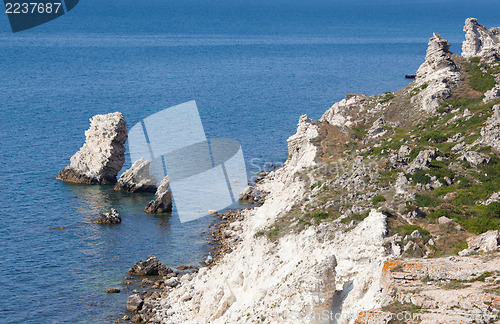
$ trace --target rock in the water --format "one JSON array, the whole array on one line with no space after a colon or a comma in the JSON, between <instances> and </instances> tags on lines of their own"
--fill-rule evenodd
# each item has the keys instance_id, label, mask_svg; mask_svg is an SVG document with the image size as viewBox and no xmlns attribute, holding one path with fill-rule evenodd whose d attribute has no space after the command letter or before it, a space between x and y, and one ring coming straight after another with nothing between
<instances>
[{"instance_id":1,"label":"rock in the water","mask_svg":"<svg viewBox=\"0 0 500 324\"><path fill-rule=\"evenodd\" d=\"M144 301L142 297L141 296L137 294L133 294L127 298L127 310L131 312L136 312L142 309L143 304L144 306Z\"/></svg>"},{"instance_id":2,"label":"rock in the water","mask_svg":"<svg viewBox=\"0 0 500 324\"><path fill-rule=\"evenodd\" d=\"M239 195L239 200L243 201L247 201L251 202L255 200L255 195L253 191L253 187L249 186L247 186Z\"/></svg>"},{"instance_id":3,"label":"rock in the water","mask_svg":"<svg viewBox=\"0 0 500 324\"><path fill-rule=\"evenodd\" d=\"M167 267L162 263L159 260L156 256L150 256L144 261L138 261L128 272L129 275L138 276L147 276L162 275L166 275L173 272L173 270Z\"/></svg>"},{"instance_id":4,"label":"rock in the water","mask_svg":"<svg viewBox=\"0 0 500 324\"><path fill-rule=\"evenodd\" d=\"M486 126L482 128L481 132L481 136L473 145L491 146L493 148L500 151L500 105L496 105L492 108L494 113L491 117L487 119Z\"/></svg>"},{"instance_id":5,"label":"rock in the water","mask_svg":"<svg viewBox=\"0 0 500 324\"><path fill-rule=\"evenodd\" d=\"M147 204L145 208L145 212L150 213L164 213L172 211L172 198L170 188L169 190L170 185L170 181L167 175L161 182L155 194L156 199L152 200Z\"/></svg>"},{"instance_id":6,"label":"rock in the water","mask_svg":"<svg viewBox=\"0 0 500 324\"><path fill-rule=\"evenodd\" d=\"M492 252L497 251L500 243L500 234L498 230L491 230L478 236L467 239L468 249L464 250L459 253L461 255L468 255L474 252Z\"/></svg>"},{"instance_id":7,"label":"rock in the water","mask_svg":"<svg viewBox=\"0 0 500 324\"><path fill-rule=\"evenodd\" d=\"M496 27L497 28L486 29L483 25L479 24L476 18L467 18L465 22L464 30L466 33L465 37L466 39L462 45L462 56L466 58L479 57L485 58L488 61L500 61L500 28Z\"/></svg>"},{"instance_id":8,"label":"rock in the water","mask_svg":"<svg viewBox=\"0 0 500 324\"><path fill-rule=\"evenodd\" d=\"M114 189L119 191L134 192L150 192L154 193L157 189L156 187L157 181L155 177L149 174L150 161L141 158L132 165L132 167L122 174L120 178L114 188Z\"/></svg>"},{"instance_id":9,"label":"rock in the water","mask_svg":"<svg viewBox=\"0 0 500 324\"><path fill-rule=\"evenodd\" d=\"M121 113L118 112L105 115L97 115L90 119L91 125L89 129L85 132L86 138L86 142L76 154L72 156L70 166L65 167L57 176L57 179L74 183L95 184L115 184L117 175L123 166L125 159L125 142L127 138L127 128L125 119Z\"/></svg>"},{"instance_id":10,"label":"rock in the water","mask_svg":"<svg viewBox=\"0 0 500 324\"><path fill-rule=\"evenodd\" d=\"M473 151L468 151L461 154L463 155L458 158L458 160L465 161L469 162L470 164L475 166L480 165L485 165L489 163L490 159L488 155L480 153Z\"/></svg>"},{"instance_id":11,"label":"rock in the water","mask_svg":"<svg viewBox=\"0 0 500 324\"><path fill-rule=\"evenodd\" d=\"M452 54L449 52L450 44L438 34L434 33L429 42L425 62L419 68L416 75L415 88L418 92L412 99L412 102L419 102L424 111L433 112L441 103L443 99L447 99L451 94L451 89L460 81L460 74L459 69L453 60Z\"/></svg>"},{"instance_id":12,"label":"rock in the water","mask_svg":"<svg viewBox=\"0 0 500 324\"><path fill-rule=\"evenodd\" d=\"M120 293L120 289L116 288L110 288L106 290L106 293Z\"/></svg>"},{"instance_id":13,"label":"rock in the water","mask_svg":"<svg viewBox=\"0 0 500 324\"><path fill-rule=\"evenodd\" d=\"M117 224L121 223L121 218L117 210L113 208L108 212L102 213L101 213L98 219L94 220L95 223L102 224Z\"/></svg>"}]
</instances>

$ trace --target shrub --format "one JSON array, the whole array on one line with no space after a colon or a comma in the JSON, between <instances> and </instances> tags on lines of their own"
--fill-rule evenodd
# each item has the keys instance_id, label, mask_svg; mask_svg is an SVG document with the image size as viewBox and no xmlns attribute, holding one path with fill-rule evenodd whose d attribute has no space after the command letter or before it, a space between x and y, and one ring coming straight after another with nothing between
<instances>
[{"instance_id":1,"label":"shrub","mask_svg":"<svg viewBox=\"0 0 500 324\"><path fill-rule=\"evenodd\" d=\"M318 181L311 186L311 190L315 189L315 188L320 186L322 185L322 181Z\"/></svg>"},{"instance_id":2,"label":"shrub","mask_svg":"<svg viewBox=\"0 0 500 324\"><path fill-rule=\"evenodd\" d=\"M381 202L385 202L386 200L386 198L382 195L381 194L374 196L371 200L371 201L373 204L377 204Z\"/></svg>"},{"instance_id":3,"label":"shrub","mask_svg":"<svg viewBox=\"0 0 500 324\"><path fill-rule=\"evenodd\" d=\"M434 196L429 194L416 194L415 197L416 205L419 207L435 207L437 206L442 202L440 198Z\"/></svg>"}]
</instances>

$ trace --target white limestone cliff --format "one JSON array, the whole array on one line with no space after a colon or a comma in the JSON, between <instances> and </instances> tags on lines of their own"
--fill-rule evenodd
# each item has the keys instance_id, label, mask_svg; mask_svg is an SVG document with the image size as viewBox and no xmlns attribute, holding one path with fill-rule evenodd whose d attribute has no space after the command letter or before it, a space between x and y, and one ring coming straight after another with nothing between
<instances>
[{"instance_id":1,"label":"white limestone cliff","mask_svg":"<svg viewBox=\"0 0 500 324\"><path fill-rule=\"evenodd\" d=\"M115 184L117 175L123 166L125 159L125 142L127 138L127 129L126 122L123 116L120 112L117 112L104 115L96 115L90 119L91 124L89 129L85 133L86 137L86 141L79 151L72 156L70 166L66 167L57 175L57 179L69 182L91 184Z\"/></svg>"}]
</instances>

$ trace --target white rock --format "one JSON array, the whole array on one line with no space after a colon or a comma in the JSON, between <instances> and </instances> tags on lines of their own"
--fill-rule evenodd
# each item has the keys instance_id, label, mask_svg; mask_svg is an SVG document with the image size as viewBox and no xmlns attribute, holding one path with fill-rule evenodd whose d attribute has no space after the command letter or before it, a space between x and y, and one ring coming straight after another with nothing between
<instances>
[{"instance_id":1,"label":"white rock","mask_svg":"<svg viewBox=\"0 0 500 324\"><path fill-rule=\"evenodd\" d=\"M482 128L481 133L481 137L475 142L474 142L473 146L478 145L486 146L490 146L496 150L500 150L500 105L496 105L492 108L493 112L493 115L487 119L486 126Z\"/></svg>"},{"instance_id":2,"label":"white rock","mask_svg":"<svg viewBox=\"0 0 500 324\"><path fill-rule=\"evenodd\" d=\"M132 165L132 167L122 174L120 178L114 188L116 190L130 192L156 192L156 187L157 181L155 177L149 174L150 161L141 158Z\"/></svg>"},{"instance_id":3,"label":"white rock","mask_svg":"<svg viewBox=\"0 0 500 324\"><path fill-rule=\"evenodd\" d=\"M462 56L466 58L479 57L487 58L489 60L498 60L500 48L500 29L496 28L486 29L483 25L479 24L476 18L467 18L465 22L464 30L466 33L465 38L467 39L463 42L462 49Z\"/></svg>"},{"instance_id":4,"label":"white rock","mask_svg":"<svg viewBox=\"0 0 500 324\"><path fill-rule=\"evenodd\" d=\"M90 119L91 126L85 133L86 137L86 141L79 151L72 156L70 166L66 167L57 175L57 179L69 182L91 184L115 184L117 175L123 166L125 159L125 142L127 138L127 128L125 119L121 113L117 112L104 115L96 115Z\"/></svg>"},{"instance_id":5,"label":"white rock","mask_svg":"<svg viewBox=\"0 0 500 324\"><path fill-rule=\"evenodd\" d=\"M326 111L320 119L320 121L325 121L332 125L334 125L342 127L346 126L348 127L352 125L352 112L356 109L360 108L367 97L364 95L349 95L351 96L346 96L346 98L334 104L331 108Z\"/></svg>"},{"instance_id":6,"label":"white rock","mask_svg":"<svg viewBox=\"0 0 500 324\"><path fill-rule=\"evenodd\" d=\"M497 99L500 98L500 85L496 85L495 87L485 92L483 102L486 103Z\"/></svg>"},{"instance_id":7,"label":"white rock","mask_svg":"<svg viewBox=\"0 0 500 324\"><path fill-rule=\"evenodd\" d=\"M145 212L150 213L164 213L172 211L172 201L171 190L169 189L170 185L170 181L167 175L161 182L155 194L156 198L150 201L145 208Z\"/></svg>"},{"instance_id":8,"label":"white rock","mask_svg":"<svg viewBox=\"0 0 500 324\"><path fill-rule=\"evenodd\" d=\"M434 112L439 106L443 100L448 98L451 94L451 89L460 81L460 72L449 51L450 46L448 42L439 35L435 33L430 39L428 45L427 54L424 62L417 71L415 85L415 89L419 89L419 93L412 98L412 102L420 104L423 110L430 112ZM423 85L426 85L425 89L421 89Z\"/></svg>"},{"instance_id":9,"label":"white rock","mask_svg":"<svg viewBox=\"0 0 500 324\"><path fill-rule=\"evenodd\" d=\"M439 218L438 221L439 224L446 224L452 222L453 220L444 216L443 216Z\"/></svg>"},{"instance_id":10,"label":"white rock","mask_svg":"<svg viewBox=\"0 0 500 324\"><path fill-rule=\"evenodd\" d=\"M419 239L423 238L422 233L421 235L420 231L416 230L412 232L410 236L413 238L418 239Z\"/></svg>"}]
</instances>

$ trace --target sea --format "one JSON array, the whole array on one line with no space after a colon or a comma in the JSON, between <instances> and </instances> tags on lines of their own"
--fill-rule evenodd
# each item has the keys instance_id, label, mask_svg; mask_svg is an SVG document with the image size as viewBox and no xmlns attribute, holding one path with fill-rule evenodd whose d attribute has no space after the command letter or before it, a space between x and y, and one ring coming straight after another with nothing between
<instances>
[{"instance_id":1,"label":"sea","mask_svg":"<svg viewBox=\"0 0 500 324\"><path fill-rule=\"evenodd\" d=\"M124 315L128 292L121 283L128 269L137 261L155 255L168 266L199 264L209 251L207 228L214 218L209 216L182 224L175 215L148 215L142 211L151 195L114 192L110 186L85 186L60 182L54 178L84 142L92 115L121 111L130 127L148 116L171 106L196 99L207 138L232 138L241 142L249 178L271 164L280 164L287 159L287 138L295 133L297 121L303 113L317 120L326 109L349 93L376 94L399 89L409 84L404 74L414 74L424 59L428 40L435 31L451 42L451 52L460 53L465 18L475 17L486 26L500 26L500 2L496 0L329 0L265 0L185 0L181 1L161 0L83 0L67 14L42 26L12 34L6 14L0 14L0 323L110 323ZM116 226L100 226L91 221L111 206L119 210L124 222ZM121 287L121 294L105 294L108 287ZM132 164L128 157L124 170Z\"/></svg>"}]
</instances>

